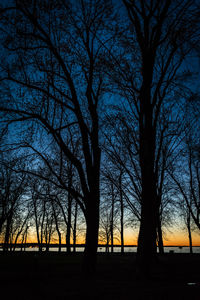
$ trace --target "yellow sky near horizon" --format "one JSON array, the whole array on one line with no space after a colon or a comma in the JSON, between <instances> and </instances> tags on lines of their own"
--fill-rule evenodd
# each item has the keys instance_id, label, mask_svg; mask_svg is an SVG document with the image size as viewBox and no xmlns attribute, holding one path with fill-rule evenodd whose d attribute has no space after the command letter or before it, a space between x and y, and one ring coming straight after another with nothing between
<instances>
[{"instance_id":1,"label":"yellow sky near horizon","mask_svg":"<svg viewBox=\"0 0 200 300\"><path fill-rule=\"evenodd\" d=\"M174 229L170 232L168 232L164 234L163 238L164 246L189 246L189 241L187 233L187 231ZM127 245L137 245L138 230L134 229L128 229L126 228L124 232L124 244ZM200 232L193 232L192 235L192 240L193 246L200 246ZM83 236L77 239L77 244L84 244L85 240ZM29 237L27 241L28 242L38 243L37 242L36 237ZM58 243L58 239L54 239L50 242L53 243ZM116 241L115 239L114 244L120 244L120 243L117 239ZM64 237L63 236L62 243L65 243ZM102 240L98 243L103 244ZM72 241L71 239L71 243L73 243Z\"/></svg>"},{"instance_id":2,"label":"yellow sky near horizon","mask_svg":"<svg viewBox=\"0 0 200 300\"><path fill-rule=\"evenodd\" d=\"M165 234L164 234L163 238L164 246L181 246L186 245L184 246L189 246L189 241L188 236L186 231L182 230L178 230L174 229L174 230ZM125 244L132 244L137 245L137 237L138 233L134 232L134 230L127 230L125 236L126 236L125 240ZM193 246L200 246L200 232L193 232L192 235L192 242Z\"/></svg>"}]
</instances>

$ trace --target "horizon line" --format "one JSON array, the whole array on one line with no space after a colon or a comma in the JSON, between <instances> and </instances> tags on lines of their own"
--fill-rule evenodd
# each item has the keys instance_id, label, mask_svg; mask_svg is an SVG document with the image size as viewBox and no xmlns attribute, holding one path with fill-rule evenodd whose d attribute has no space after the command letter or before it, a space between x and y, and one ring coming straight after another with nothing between
<instances>
[{"instance_id":1,"label":"horizon line","mask_svg":"<svg viewBox=\"0 0 200 300\"><path fill-rule=\"evenodd\" d=\"M42 243L40 244L36 242L28 242L26 243L0 243L0 247L1 247L6 244L9 246L22 247L23 246L29 247L34 246L36 247L40 245L43 247L47 247L45 246L52 247L59 247L59 243L49 243L51 244ZM110 245L112 244L98 244L97 248L102 247L137 247L137 245L135 244L123 244L125 245L116 244ZM86 244L84 243L78 243L76 244L71 244L68 246L73 247L85 247ZM184 245L164 245L164 247L191 247L188 245L182 244ZM67 247L67 244L65 243L61 243L60 246L63 247ZM192 247L200 247L200 245L192 245ZM158 246L157 247L158 249Z\"/></svg>"}]
</instances>

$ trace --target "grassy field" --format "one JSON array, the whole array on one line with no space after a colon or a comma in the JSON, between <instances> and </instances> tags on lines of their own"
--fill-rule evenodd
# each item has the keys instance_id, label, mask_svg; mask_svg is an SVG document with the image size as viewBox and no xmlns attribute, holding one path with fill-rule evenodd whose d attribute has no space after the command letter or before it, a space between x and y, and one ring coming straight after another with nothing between
<instances>
[{"instance_id":1,"label":"grassy field","mask_svg":"<svg viewBox=\"0 0 200 300\"><path fill-rule=\"evenodd\" d=\"M16 252L3 255L1 252L0 259L0 287L1 295L5 296L1 299L58 299L62 300L75 299L126 299L157 299L161 300L170 299L191 299L200 300L200 255L198 254L166 254L159 258L159 263L154 267L151 279L145 280L137 279L136 272L135 254L127 253L123 256L117 253L108 255L101 253L98 254L98 263L96 275L91 278L87 278L81 274L81 267L82 253L67 255L64 253L44 253L40 255L33 252ZM188 285L188 283L199 283L194 285Z\"/></svg>"}]
</instances>

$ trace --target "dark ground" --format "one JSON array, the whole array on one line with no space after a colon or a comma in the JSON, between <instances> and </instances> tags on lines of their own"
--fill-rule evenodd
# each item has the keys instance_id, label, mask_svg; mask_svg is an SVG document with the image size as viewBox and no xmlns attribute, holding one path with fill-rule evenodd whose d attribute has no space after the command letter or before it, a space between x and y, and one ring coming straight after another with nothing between
<instances>
[{"instance_id":1,"label":"dark ground","mask_svg":"<svg viewBox=\"0 0 200 300\"><path fill-rule=\"evenodd\" d=\"M98 254L98 263L96 275L91 278L87 278L82 275L80 271L82 257L81 253L68 255L65 253L44 253L40 255L35 252L16 252L4 255L0 252L0 295L1 299L57 299L61 300L76 299L88 299L92 300L100 299L104 300L111 299L121 300L132 299L154 299L152 300L181 299L200 300L200 254L166 254L160 257L158 265L154 266L151 279L146 280L138 279L136 276L135 254L127 253L123 256L117 253L108 255L101 253ZM188 285L188 283L199 283L194 285Z\"/></svg>"}]
</instances>

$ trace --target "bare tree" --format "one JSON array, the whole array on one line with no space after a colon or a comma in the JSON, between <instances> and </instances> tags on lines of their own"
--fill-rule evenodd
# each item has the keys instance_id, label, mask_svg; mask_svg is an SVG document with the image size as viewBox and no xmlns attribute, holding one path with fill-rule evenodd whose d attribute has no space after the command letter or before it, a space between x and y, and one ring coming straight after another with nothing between
<instances>
[{"instance_id":1,"label":"bare tree","mask_svg":"<svg viewBox=\"0 0 200 300\"><path fill-rule=\"evenodd\" d=\"M115 252L114 251L114 241L119 240L118 238L116 228L117 230L118 216L118 210L119 212L118 206L117 199L118 201L118 196L116 187L113 183L113 182L109 180L108 175L107 177L105 173L103 178L102 181L102 187L103 191L101 196L102 196L101 210L100 215L100 238L99 236L100 241L106 244L106 252L109 252L109 246L111 249L111 253Z\"/></svg>"},{"instance_id":2,"label":"bare tree","mask_svg":"<svg viewBox=\"0 0 200 300\"><path fill-rule=\"evenodd\" d=\"M86 219L87 228L86 237L86 243L83 268L86 272L94 272L96 264L96 254L98 242L99 212L99 180L101 151L99 145L99 116L100 104L106 84L106 76L104 76L104 67L102 63L102 57L106 55L106 48L102 46L110 39L105 33L106 24L110 24L110 18L112 13L110 1L78 1L74 2L64 1L41 1L28 3L22 0L14 2L12 8L3 10L4 16L1 20L1 26L7 29L3 33L5 50L14 58L7 63L1 65L2 73L1 82L9 83L15 87L15 93L9 94L14 100L11 105L6 101L1 106L0 110L7 115L7 126L15 122L23 122L43 129L43 141L47 141L49 135L62 151L64 156L71 161L76 170L79 177L81 188L81 194L73 189L69 191L76 200L83 211ZM80 160L73 154L65 140L68 130L74 127L77 131L77 135L73 137L74 142L77 138L81 141L79 149L81 156ZM65 186L68 191L66 182Z\"/></svg>"},{"instance_id":3,"label":"bare tree","mask_svg":"<svg viewBox=\"0 0 200 300\"><path fill-rule=\"evenodd\" d=\"M36 230L37 242L38 242L39 252L42 252L42 246L44 235L43 237L44 227L44 222L46 207L46 201L42 201L40 193L41 186L36 178L33 183L31 189L31 194L33 210L34 221Z\"/></svg>"},{"instance_id":4,"label":"bare tree","mask_svg":"<svg viewBox=\"0 0 200 300\"><path fill-rule=\"evenodd\" d=\"M195 228L194 227L194 222L192 222L192 219L191 214L189 208L185 202L180 195L180 204L179 210L180 208L180 214L184 222L184 226L187 230L188 234L188 238L189 242L190 253L194 253L193 252L192 233Z\"/></svg>"},{"instance_id":5,"label":"bare tree","mask_svg":"<svg viewBox=\"0 0 200 300\"><path fill-rule=\"evenodd\" d=\"M15 219L15 234L14 238L11 242L14 244L13 247L13 251L15 250L18 242L21 236L22 238L21 242L23 245L23 236L25 239L25 235L29 234L28 233L28 229L29 225L28 226L30 219L30 211L28 208L26 212L22 211L19 210L17 216L18 217L16 221Z\"/></svg>"},{"instance_id":6,"label":"bare tree","mask_svg":"<svg viewBox=\"0 0 200 300\"><path fill-rule=\"evenodd\" d=\"M149 266L156 256L157 222L157 189L156 166L156 157L159 146L156 141L161 114L170 102L169 97L176 100L179 92L179 99L183 99L182 84L179 85L182 74L181 66L183 66L184 60L198 42L199 36L196 34L199 23L196 12L195 1L167 1L163 2L153 1L140 1L136 2L125 0L123 2L126 8L130 23L129 37L125 43L132 59L132 63L120 64L117 83L134 109L129 108L134 117L138 131L138 145L139 161L141 176L141 221L138 242L138 260L140 263L140 268L147 271ZM174 97L172 94L172 87L174 91ZM124 72L122 66L124 66Z\"/></svg>"},{"instance_id":7,"label":"bare tree","mask_svg":"<svg viewBox=\"0 0 200 300\"><path fill-rule=\"evenodd\" d=\"M22 162L16 159L11 160L8 156L7 159L2 157L1 164L0 182L1 186L0 199L0 233L4 235L4 251L7 251L9 247L9 243L14 242L13 237L14 233L18 228L21 224L22 220L21 214L23 205L23 197L26 192L26 176L17 174L13 171L13 167L15 167ZM22 224L22 230L24 226L26 222Z\"/></svg>"},{"instance_id":8,"label":"bare tree","mask_svg":"<svg viewBox=\"0 0 200 300\"><path fill-rule=\"evenodd\" d=\"M59 208L57 204L56 206L56 202L53 196L52 198L50 195L50 200L52 208L53 215L56 229L58 235L59 251L60 253L61 251L62 237L60 228L59 224L60 222L59 218L60 214L60 209L57 208Z\"/></svg>"},{"instance_id":9,"label":"bare tree","mask_svg":"<svg viewBox=\"0 0 200 300\"><path fill-rule=\"evenodd\" d=\"M178 191L181 196L182 200L185 204L182 205L182 208L185 207L186 218L187 224L188 229L190 229L191 223L191 218L199 230L200 228L200 199L199 195L200 185L200 163L198 157L198 149L194 149L188 140L186 143L186 150L183 155L181 162L177 167L176 172L170 172L170 175L175 183Z\"/></svg>"}]
</instances>

